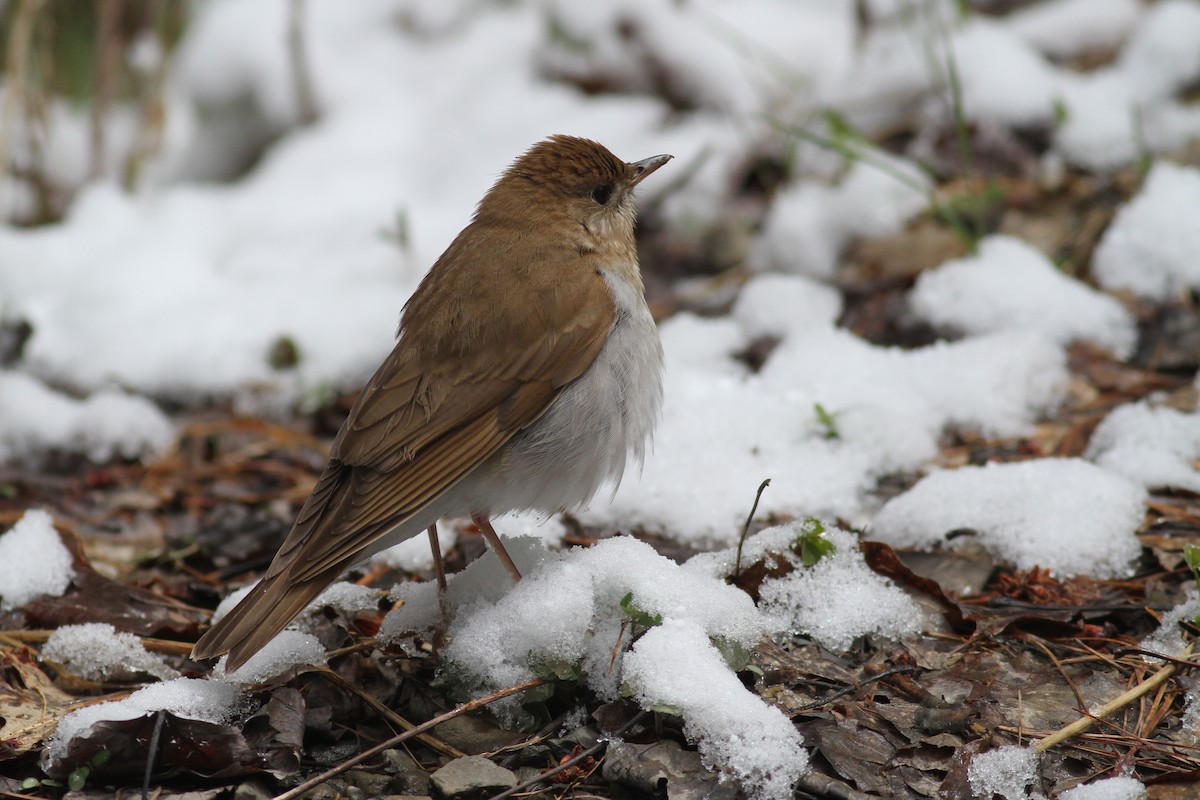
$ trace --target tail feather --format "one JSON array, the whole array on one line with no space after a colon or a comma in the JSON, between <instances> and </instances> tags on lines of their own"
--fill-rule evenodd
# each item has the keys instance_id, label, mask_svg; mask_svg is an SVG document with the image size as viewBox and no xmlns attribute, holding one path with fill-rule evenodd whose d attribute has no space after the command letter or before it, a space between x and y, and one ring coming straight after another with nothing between
<instances>
[{"instance_id":1,"label":"tail feather","mask_svg":"<svg viewBox=\"0 0 1200 800\"><path fill-rule=\"evenodd\" d=\"M236 670L287 626L295 616L317 597L337 575L322 575L292 585L286 572L264 579L230 612L200 638L192 650L192 658L196 660L210 659L228 653L227 672Z\"/></svg>"}]
</instances>

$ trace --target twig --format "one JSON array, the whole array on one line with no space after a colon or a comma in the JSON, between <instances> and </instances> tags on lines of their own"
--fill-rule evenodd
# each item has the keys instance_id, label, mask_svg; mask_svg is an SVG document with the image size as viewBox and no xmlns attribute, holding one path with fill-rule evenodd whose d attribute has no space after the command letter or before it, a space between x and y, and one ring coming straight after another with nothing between
<instances>
[{"instance_id":1,"label":"twig","mask_svg":"<svg viewBox=\"0 0 1200 800\"><path fill-rule=\"evenodd\" d=\"M363 752L275 797L274 800L295 800L305 793L359 764L407 740L425 732L449 720L483 707L491 703L534 687L546 684L545 680L539 678L497 691L463 704L428 721L368 749Z\"/></svg>"},{"instance_id":2,"label":"twig","mask_svg":"<svg viewBox=\"0 0 1200 800\"><path fill-rule=\"evenodd\" d=\"M897 674L915 671L916 667L912 666L897 666L840 689L820 700L791 709L788 713L789 718L805 712L820 708L838 698L856 691L867 685L887 678Z\"/></svg>"},{"instance_id":3,"label":"twig","mask_svg":"<svg viewBox=\"0 0 1200 800\"><path fill-rule=\"evenodd\" d=\"M318 668L312 672L324 677L338 686L355 695L379 714L400 729L407 731L414 729L416 725L398 714L377 699L353 684L327 666ZM421 734L416 737L433 749L451 758L463 757L464 753L435 737L427 734Z\"/></svg>"},{"instance_id":4,"label":"twig","mask_svg":"<svg viewBox=\"0 0 1200 800\"><path fill-rule=\"evenodd\" d=\"M105 124L112 105L115 85L114 75L122 53L118 40L118 26L121 10L118 0L100 0L96 5L97 15L96 50L93 80L93 100L90 112L90 157L89 178L102 177L105 168L106 144Z\"/></svg>"},{"instance_id":5,"label":"twig","mask_svg":"<svg viewBox=\"0 0 1200 800\"><path fill-rule=\"evenodd\" d=\"M495 795L491 796L488 800L502 800L552 777L584 761L606 747L612 739L620 736L646 716L649 712L641 711L612 733L572 758L557 765L533 778Z\"/></svg>"},{"instance_id":6,"label":"twig","mask_svg":"<svg viewBox=\"0 0 1200 800\"><path fill-rule=\"evenodd\" d=\"M1171 678L1179 668L1174 664L1168 664L1153 675L1095 711L1094 713L1083 717L1033 744L1034 751L1042 752L1090 728L1097 719L1109 716ZM1193 647L1190 643L1184 651L1184 656L1191 655Z\"/></svg>"},{"instance_id":7,"label":"twig","mask_svg":"<svg viewBox=\"0 0 1200 800\"><path fill-rule=\"evenodd\" d=\"M320 118L307 56L305 33L306 0L291 0L288 10L287 46L297 107L299 123L303 126L311 125Z\"/></svg>"},{"instance_id":8,"label":"twig","mask_svg":"<svg viewBox=\"0 0 1200 800\"><path fill-rule=\"evenodd\" d=\"M1080 691L1065 669L1061 662L1045 643L1036 637L1030 635L1029 639L1044 652L1054 665L1074 695L1078 704L1079 709L1086 710L1086 703Z\"/></svg>"},{"instance_id":9,"label":"twig","mask_svg":"<svg viewBox=\"0 0 1200 800\"><path fill-rule=\"evenodd\" d=\"M876 796L866 794L853 789L850 785L834 778L817 772L811 772L806 775L802 776L797 787L817 797L833 798L833 800L871 800Z\"/></svg>"},{"instance_id":10,"label":"twig","mask_svg":"<svg viewBox=\"0 0 1200 800\"><path fill-rule=\"evenodd\" d=\"M1120 656L1129 654L1140 655L1164 661L1183 669L1194 669L1200 667L1200 662L1195 661L1184 658L1178 658L1154 651L1145 649L1138 647L1128 647L1115 651L1114 655Z\"/></svg>"},{"instance_id":11,"label":"twig","mask_svg":"<svg viewBox=\"0 0 1200 800\"><path fill-rule=\"evenodd\" d=\"M742 556L743 545L748 533L749 527L756 512L762 495L764 491L771 483L771 478L766 478L760 485L757 490L754 502L745 522L739 537L736 555L735 566L733 576L735 579L739 576Z\"/></svg>"},{"instance_id":12,"label":"twig","mask_svg":"<svg viewBox=\"0 0 1200 800\"><path fill-rule=\"evenodd\" d=\"M21 0L17 7L7 45L8 55L4 79L5 91L3 107L0 111L0 221L7 216L7 208L4 200L3 191L10 167L12 143L18 110L25 99L30 44L32 39L35 19L45 0Z\"/></svg>"},{"instance_id":13,"label":"twig","mask_svg":"<svg viewBox=\"0 0 1200 800\"><path fill-rule=\"evenodd\" d=\"M159 752L162 731L165 723L167 712L160 708L156 713L155 723L149 744L146 763L141 790L142 800L148 800L150 784L154 766Z\"/></svg>"},{"instance_id":14,"label":"twig","mask_svg":"<svg viewBox=\"0 0 1200 800\"><path fill-rule=\"evenodd\" d=\"M43 797L0 789L0 797L5 798L12 798L16 800L47 800Z\"/></svg>"}]
</instances>

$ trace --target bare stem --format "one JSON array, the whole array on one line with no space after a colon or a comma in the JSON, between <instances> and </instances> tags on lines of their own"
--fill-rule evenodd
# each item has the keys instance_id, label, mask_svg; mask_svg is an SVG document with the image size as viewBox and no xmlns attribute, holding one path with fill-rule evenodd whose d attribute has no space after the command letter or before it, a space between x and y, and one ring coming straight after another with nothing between
<instances>
[{"instance_id":1,"label":"bare stem","mask_svg":"<svg viewBox=\"0 0 1200 800\"><path fill-rule=\"evenodd\" d=\"M735 566L733 575L735 579L740 573L743 545L748 533L749 527L756 512L762 495L765 489L770 485L771 479L767 478L761 483L757 490L754 502L739 537L735 562Z\"/></svg>"},{"instance_id":2,"label":"bare stem","mask_svg":"<svg viewBox=\"0 0 1200 800\"><path fill-rule=\"evenodd\" d=\"M297 105L299 121L301 125L310 125L318 119L319 115L311 74L309 68L305 37L306 0L291 0L289 7L287 42L294 89Z\"/></svg>"},{"instance_id":3,"label":"bare stem","mask_svg":"<svg viewBox=\"0 0 1200 800\"><path fill-rule=\"evenodd\" d=\"M413 737L423 733L449 720L478 709L504 698L546 683L544 679L533 679L521 684L503 689L464 704L385 741L308 780L288 791L276 796L273 800L295 800L305 793L361 763Z\"/></svg>"},{"instance_id":4,"label":"bare stem","mask_svg":"<svg viewBox=\"0 0 1200 800\"><path fill-rule=\"evenodd\" d=\"M0 110L0 220L7 217L7 209L3 192L11 170L11 155L17 114L24 101L27 88L27 73L30 46L36 17L45 0L20 0L8 43L8 57L5 69L5 89L3 106Z\"/></svg>"},{"instance_id":5,"label":"bare stem","mask_svg":"<svg viewBox=\"0 0 1200 800\"><path fill-rule=\"evenodd\" d=\"M1177 664L1171 663L1164 667L1141 683L1133 687L1100 708L1034 743L1033 749L1038 752L1042 752L1088 729L1097 721L1109 716L1159 686L1173 676L1178 669ZM1194 646L1189 644L1183 654L1185 658L1191 655Z\"/></svg>"}]
</instances>

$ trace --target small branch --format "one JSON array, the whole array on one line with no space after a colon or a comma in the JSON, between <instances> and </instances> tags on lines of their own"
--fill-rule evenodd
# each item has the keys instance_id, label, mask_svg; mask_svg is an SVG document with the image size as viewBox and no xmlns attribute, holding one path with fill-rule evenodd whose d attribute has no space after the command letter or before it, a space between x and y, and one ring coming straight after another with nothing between
<instances>
[{"instance_id":1,"label":"small branch","mask_svg":"<svg viewBox=\"0 0 1200 800\"><path fill-rule=\"evenodd\" d=\"M769 478L762 481L757 490L754 502L739 537L733 576L736 580L740 573L743 545L748 533L749 527L756 512L762 495L764 491L771 483L771 479Z\"/></svg>"},{"instance_id":2,"label":"small branch","mask_svg":"<svg viewBox=\"0 0 1200 800\"><path fill-rule=\"evenodd\" d=\"M885 679L894 675L914 671L917 667L909 666L897 666L840 689L820 700L787 711L787 716L791 718L803 713L821 708L836 699L845 695L853 693L867 685Z\"/></svg>"},{"instance_id":3,"label":"small branch","mask_svg":"<svg viewBox=\"0 0 1200 800\"><path fill-rule=\"evenodd\" d=\"M1172 677L1179 668L1174 664L1169 664L1141 683L1133 687L1091 714L1083 717L1035 743L1032 747L1038 752L1042 752L1088 729L1099 719L1107 717L1146 694ZM1193 645L1188 645L1184 652L1185 657L1192 653Z\"/></svg>"},{"instance_id":4,"label":"small branch","mask_svg":"<svg viewBox=\"0 0 1200 800\"><path fill-rule=\"evenodd\" d=\"M305 38L305 25L306 5L305 0L291 0L289 7L287 37L288 53L291 69L299 121L302 126L310 125L318 120L319 114L311 75L309 68Z\"/></svg>"},{"instance_id":5,"label":"small branch","mask_svg":"<svg viewBox=\"0 0 1200 800\"><path fill-rule=\"evenodd\" d=\"M27 72L35 19L45 0L21 0L14 14L14 19L7 43L8 55L4 79L5 90L3 107L0 111L0 221L8 217L8 211L4 200L3 191L9 177L17 113L24 102L28 87Z\"/></svg>"},{"instance_id":6,"label":"small branch","mask_svg":"<svg viewBox=\"0 0 1200 800\"><path fill-rule=\"evenodd\" d=\"M502 800L548 779L584 761L606 747L611 739L618 737L645 717L649 712L641 711L612 733L586 750L527 781L488 798L488 800Z\"/></svg>"},{"instance_id":7,"label":"small branch","mask_svg":"<svg viewBox=\"0 0 1200 800\"><path fill-rule=\"evenodd\" d=\"M544 679L535 679L503 689L464 704L366 750L338 765L322 773L275 797L274 800L296 800L303 794L361 763L407 740L425 732L449 720L478 709L496 701L546 683Z\"/></svg>"},{"instance_id":8,"label":"small branch","mask_svg":"<svg viewBox=\"0 0 1200 800\"><path fill-rule=\"evenodd\" d=\"M99 0L96 5L97 15L95 70L93 76L93 100L90 111L90 157L89 178L98 178L104 174L106 160L106 132L105 127L112 105L115 88L115 74L122 54L118 36L118 24L121 11L120 0Z\"/></svg>"},{"instance_id":9,"label":"small branch","mask_svg":"<svg viewBox=\"0 0 1200 800\"><path fill-rule=\"evenodd\" d=\"M1130 654L1140 655L1164 661L1177 667L1183 669L1191 669L1200 668L1200 662L1187 659L1174 657L1161 653L1136 647L1127 647L1117 651L1113 654L1119 656Z\"/></svg>"},{"instance_id":10,"label":"small branch","mask_svg":"<svg viewBox=\"0 0 1200 800\"><path fill-rule=\"evenodd\" d=\"M147 759L141 789L142 800L148 800L150 793L150 784L153 772L153 768L159 752L162 732L167 714L166 710L160 709L156 713L155 723L148 748Z\"/></svg>"},{"instance_id":11,"label":"small branch","mask_svg":"<svg viewBox=\"0 0 1200 800\"><path fill-rule=\"evenodd\" d=\"M10 791L0 789L0 798L12 798L15 800L46 800L45 797Z\"/></svg>"},{"instance_id":12,"label":"small branch","mask_svg":"<svg viewBox=\"0 0 1200 800\"><path fill-rule=\"evenodd\" d=\"M1074 695L1080 709L1085 709L1087 705L1080 691L1072 679L1067 673L1062 663L1046 644L1038 638L1031 635L1029 639L1034 644L1041 649L1054 665Z\"/></svg>"},{"instance_id":13,"label":"small branch","mask_svg":"<svg viewBox=\"0 0 1200 800\"><path fill-rule=\"evenodd\" d=\"M873 800L877 795L870 795L857 791L848 784L826 775L813 771L801 777L798 787L813 796L838 800Z\"/></svg>"},{"instance_id":14,"label":"small branch","mask_svg":"<svg viewBox=\"0 0 1200 800\"><path fill-rule=\"evenodd\" d=\"M350 682L327 666L314 670L314 674L320 675L345 690L355 695L393 725L405 731L409 731L418 726L396 713L383 703ZM451 758L462 757L464 753L435 737L427 734L419 734L417 738L436 751Z\"/></svg>"}]
</instances>

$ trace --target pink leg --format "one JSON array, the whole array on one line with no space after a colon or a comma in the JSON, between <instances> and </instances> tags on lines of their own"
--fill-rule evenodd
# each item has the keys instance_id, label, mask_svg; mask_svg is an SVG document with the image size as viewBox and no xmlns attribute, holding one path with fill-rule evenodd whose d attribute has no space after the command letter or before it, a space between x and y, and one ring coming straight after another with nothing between
<instances>
[{"instance_id":1,"label":"pink leg","mask_svg":"<svg viewBox=\"0 0 1200 800\"><path fill-rule=\"evenodd\" d=\"M487 516L480 514L472 514L472 521L479 527L482 534L497 556L516 581L520 581L521 575L519 571L504 547L498 535L491 524Z\"/></svg>"},{"instance_id":2,"label":"pink leg","mask_svg":"<svg viewBox=\"0 0 1200 800\"><path fill-rule=\"evenodd\" d=\"M433 638L431 642L432 652L436 655L441 653L443 649L447 623L446 594L447 586L443 560L437 535L437 527L435 523L427 528L436 572L438 587L438 600L440 620L434 631Z\"/></svg>"},{"instance_id":3,"label":"pink leg","mask_svg":"<svg viewBox=\"0 0 1200 800\"><path fill-rule=\"evenodd\" d=\"M447 586L444 565L437 533L437 528L436 523L428 527L428 532L434 564L436 572L438 586L441 593L445 593Z\"/></svg>"}]
</instances>

